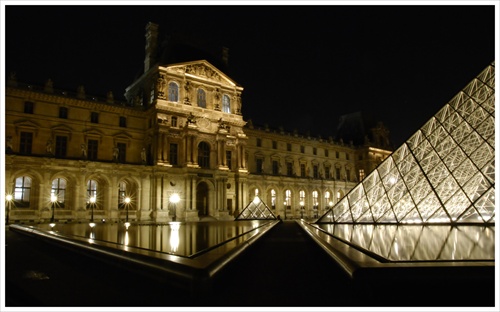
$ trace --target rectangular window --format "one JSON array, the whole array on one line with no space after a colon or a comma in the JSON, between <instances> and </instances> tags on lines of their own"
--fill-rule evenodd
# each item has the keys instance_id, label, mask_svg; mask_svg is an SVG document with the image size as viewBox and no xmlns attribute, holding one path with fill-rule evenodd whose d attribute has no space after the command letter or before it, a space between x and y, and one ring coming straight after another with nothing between
<instances>
[{"instance_id":1,"label":"rectangular window","mask_svg":"<svg viewBox=\"0 0 500 312\"><path fill-rule=\"evenodd\" d=\"M172 118L171 116L171 126L173 127L177 127L177 117L173 116Z\"/></svg>"},{"instance_id":2,"label":"rectangular window","mask_svg":"<svg viewBox=\"0 0 500 312\"><path fill-rule=\"evenodd\" d=\"M277 141L272 141L272 147L273 149L277 149Z\"/></svg>"},{"instance_id":3,"label":"rectangular window","mask_svg":"<svg viewBox=\"0 0 500 312\"><path fill-rule=\"evenodd\" d=\"M329 157L329 152L326 148L324 151L324 155L325 157Z\"/></svg>"},{"instance_id":4,"label":"rectangular window","mask_svg":"<svg viewBox=\"0 0 500 312\"><path fill-rule=\"evenodd\" d=\"M306 165L304 164L300 164L300 173L301 177L305 177L306 175Z\"/></svg>"},{"instance_id":5,"label":"rectangular window","mask_svg":"<svg viewBox=\"0 0 500 312\"><path fill-rule=\"evenodd\" d=\"M226 151L226 164L229 169L232 169L231 159L232 153L231 151Z\"/></svg>"},{"instance_id":6,"label":"rectangular window","mask_svg":"<svg viewBox=\"0 0 500 312\"><path fill-rule=\"evenodd\" d=\"M359 181L362 181L363 180L365 176L364 169L359 169Z\"/></svg>"},{"instance_id":7,"label":"rectangular window","mask_svg":"<svg viewBox=\"0 0 500 312\"><path fill-rule=\"evenodd\" d=\"M346 153L346 160L349 160L349 155L350 154Z\"/></svg>"},{"instance_id":8,"label":"rectangular window","mask_svg":"<svg viewBox=\"0 0 500 312\"><path fill-rule=\"evenodd\" d=\"M56 136L55 149L55 156L63 158L66 157L67 149L67 143L68 137L64 136Z\"/></svg>"},{"instance_id":9,"label":"rectangular window","mask_svg":"<svg viewBox=\"0 0 500 312\"><path fill-rule=\"evenodd\" d=\"M305 152L305 147L301 145L300 148L300 152L303 153Z\"/></svg>"},{"instance_id":10,"label":"rectangular window","mask_svg":"<svg viewBox=\"0 0 500 312\"><path fill-rule=\"evenodd\" d=\"M126 161L126 143L117 143L117 147L119 152L118 159L119 162L121 163L125 163Z\"/></svg>"},{"instance_id":11,"label":"rectangular window","mask_svg":"<svg viewBox=\"0 0 500 312\"><path fill-rule=\"evenodd\" d=\"M262 173L262 171L263 159L259 158L257 158L256 161L256 173Z\"/></svg>"},{"instance_id":12,"label":"rectangular window","mask_svg":"<svg viewBox=\"0 0 500 312\"><path fill-rule=\"evenodd\" d=\"M336 178L337 180L341 180L341 172L340 168L335 168L336 174Z\"/></svg>"},{"instance_id":13,"label":"rectangular window","mask_svg":"<svg viewBox=\"0 0 500 312\"><path fill-rule=\"evenodd\" d=\"M313 155L317 155L317 149L315 146L313 149Z\"/></svg>"},{"instance_id":14,"label":"rectangular window","mask_svg":"<svg viewBox=\"0 0 500 312\"><path fill-rule=\"evenodd\" d=\"M261 147L262 145L262 140L259 138L257 138L257 143L256 141L257 147Z\"/></svg>"},{"instance_id":15,"label":"rectangular window","mask_svg":"<svg viewBox=\"0 0 500 312\"><path fill-rule=\"evenodd\" d=\"M119 126L122 127L127 127L127 121L126 117L120 116L119 119Z\"/></svg>"},{"instance_id":16,"label":"rectangular window","mask_svg":"<svg viewBox=\"0 0 500 312\"><path fill-rule=\"evenodd\" d=\"M292 176L293 174L293 163L291 162L287 162L286 164L287 176Z\"/></svg>"},{"instance_id":17,"label":"rectangular window","mask_svg":"<svg viewBox=\"0 0 500 312\"><path fill-rule=\"evenodd\" d=\"M178 165L178 144L174 143L170 143L169 150L169 158L170 164L174 165Z\"/></svg>"},{"instance_id":18,"label":"rectangular window","mask_svg":"<svg viewBox=\"0 0 500 312\"><path fill-rule=\"evenodd\" d=\"M272 163L272 174L275 175L279 174L279 161L275 160L273 160Z\"/></svg>"},{"instance_id":19,"label":"rectangular window","mask_svg":"<svg viewBox=\"0 0 500 312\"><path fill-rule=\"evenodd\" d=\"M339 157L339 153L337 150L335 153L336 155L337 160Z\"/></svg>"},{"instance_id":20,"label":"rectangular window","mask_svg":"<svg viewBox=\"0 0 500 312\"><path fill-rule=\"evenodd\" d=\"M66 119L68 118L68 108L64 107L60 107L59 110L59 118Z\"/></svg>"},{"instance_id":21,"label":"rectangular window","mask_svg":"<svg viewBox=\"0 0 500 312\"><path fill-rule=\"evenodd\" d=\"M20 135L20 145L19 150L20 154L29 155L32 153L33 133L29 132L21 132Z\"/></svg>"},{"instance_id":22,"label":"rectangular window","mask_svg":"<svg viewBox=\"0 0 500 312\"><path fill-rule=\"evenodd\" d=\"M98 159L98 141L96 140L90 140L89 138L87 146L88 150L87 151L87 155L88 159L94 161Z\"/></svg>"},{"instance_id":23,"label":"rectangular window","mask_svg":"<svg viewBox=\"0 0 500 312\"><path fill-rule=\"evenodd\" d=\"M29 114L33 114L34 112L34 103L32 102L26 101L24 104L24 113Z\"/></svg>"},{"instance_id":24,"label":"rectangular window","mask_svg":"<svg viewBox=\"0 0 500 312\"><path fill-rule=\"evenodd\" d=\"M98 123L99 121L99 114L96 112L91 112L91 123Z\"/></svg>"},{"instance_id":25,"label":"rectangular window","mask_svg":"<svg viewBox=\"0 0 500 312\"><path fill-rule=\"evenodd\" d=\"M330 167L325 167L325 179L329 179L331 178L330 173Z\"/></svg>"},{"instance_id":26,"label":"rectangular window","mask_svg":"<svg viewBox=\"0 0 500 312\"><path fill-rule=\"evenodd\" d=\"M345 176L346 181L350 181L350 170L348 169L346 169L346 178Z\"/></svg>"},{"instance_id":27,"label":"rectangular window","mask_svg":"<svg viewBox=\"0 0 500 312\"><path fill-rule=\"evenodd\" d=\"M287 151L291 151L292 150L292 146L291 143L287 143Z\"/></svg>"},{"instance_id":28,"label":"rectangular window","mask_svg":"<svg viewBox=\"0 0 500 312\"><path fill-rule=\"evenodd\" d=\"M319 169L318 165L313 165L313 176L316 180L317 179L319 178Z\"/></svg>"}]
</instances>

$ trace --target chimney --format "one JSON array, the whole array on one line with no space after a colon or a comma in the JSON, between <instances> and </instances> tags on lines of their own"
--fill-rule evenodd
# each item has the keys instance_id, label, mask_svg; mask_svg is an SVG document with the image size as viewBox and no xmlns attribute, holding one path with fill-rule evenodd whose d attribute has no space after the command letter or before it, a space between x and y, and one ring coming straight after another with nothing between
<instances>
[{"instance_id":1,"label":"chimney","mask_svg":"<svg viewBox=\"0 0 500 312\"><path fill-rule=\"evenodd\" d=\"M144 68L144 72L147 72L156 62L157 51L158 43L158 25L150 22L146 26L146 35L145 33L146 40L145 53Z\"/></svg>"},{"instance_id":2,"label":"chimney","mask_svg":"<svg viewBox=\"0 0 500 312\"><path fill-rule=\"evenodd\" d=\"M225 47L222 47L222 60L225 66L228 67L229 65L229 48Z\"/></svg>"}]
</instances>

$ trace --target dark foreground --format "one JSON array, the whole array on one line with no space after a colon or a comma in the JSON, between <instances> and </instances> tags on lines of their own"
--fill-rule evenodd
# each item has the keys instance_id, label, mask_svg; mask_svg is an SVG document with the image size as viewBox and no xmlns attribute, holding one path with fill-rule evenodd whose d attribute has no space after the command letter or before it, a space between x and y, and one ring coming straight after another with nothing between
<instances>
[{"instance_id":1,"label":"dark foreground","mask_svg":"<svg viewBox=\"0 0 500 312\"><path fill-rule=\"evenodd\" d=\"M471 277L462 280L456 277L441 281L418 280L402 282L389 276L384 280L371 281L363 285L355 285L344 273L302 230L295 222L284 222L273 229L228 266L214 279L211 292L195 294L169 286L168 282L137 269L106 262L64 249L6 229L5 282L6 307L202 307L206 306L235 307L352 307L395 306L412 307L441 306L490 307L495 305L495 278L488 279Z\"/></svg>"}]
</instances>

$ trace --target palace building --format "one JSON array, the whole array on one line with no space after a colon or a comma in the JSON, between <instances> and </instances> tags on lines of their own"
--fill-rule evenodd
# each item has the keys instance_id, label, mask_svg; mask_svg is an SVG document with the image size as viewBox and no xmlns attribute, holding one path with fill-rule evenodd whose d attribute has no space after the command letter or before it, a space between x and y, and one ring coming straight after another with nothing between
<instances>
[{"instance_id":1,"label":"palace building","mask_svg":"<svg viewBox=\"0 0 500 312\"><path fill-rule=\"evenodd\" d=\"M43 222L53 219L61 221L104 220L114 222L127 219L142 222L195 221L205 218L232 221L257 194L275 214L285 218L318 218L332 207L360 181L391 154L387 129L381 124L363 123L363 115L354 113L343 118L343 129L353 130L353 125L363 125L360 139L320 138L268 127L259 127L243 119L241 95L244 89L210 60L174 50L185 59L173 59L174 49L160 49L158 25L150 23L146 26L144 72L125 91L126 102L116 101L111 92L104 99L87 95L82 85L74 92L57 90L49 79L44 86L26 85L12 75L7 82L5 98L5 178L8 222Z\"/></svg>"}]
</instances>

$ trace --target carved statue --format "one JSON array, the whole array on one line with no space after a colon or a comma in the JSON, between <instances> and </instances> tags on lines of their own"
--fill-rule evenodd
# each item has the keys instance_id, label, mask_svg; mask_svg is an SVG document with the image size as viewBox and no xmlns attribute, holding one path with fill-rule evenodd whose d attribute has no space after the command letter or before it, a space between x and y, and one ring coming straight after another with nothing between
<instances>
[{"instance_id":1,"label":"carved statue","mask_svg":"<svg viewBox=\"0 0 500 312\"><path fill-rule=\"evenodd\" d=\"M119 150L117 146L113 147L113 158L116 162L118 160L119 152Z\"/></svg>"},{"instance_id":2,"label":"carved statue","mask_svg":"<svg viewBox=\"0 0 500 312\"><path fill-rule=\"evenodd\" d=\"M190 124L195 124L196 122L195 117L191 112L187 117L187 123Z\"/></svg>"},{"instance_id":3,"label":"carved statue","mask_svg":"<svg viewBox=\"0 0 500 312\"><path fill-rule=\"evenodd\" d=\"M46 153L48 154L52 154L52 140L48 140L46 144Z\"/></svg>"},{"instance_id":4,"label":"carved statue","mask_svg":"<svg viewBox=\"0 0 500 312\"><path fill-rule=\"evenodd\" d=\"M6 139L6 153L12 153L13 151L13 149L12 136L7 136Z\"/></svg>"},{"instance_id":5,"label":"carved statue","mask_svg":"<svg viewBox=\"0 0 500 312\"><path fill-rule=\"evenodd\" d=\"M82 158L86 159L87 157L87 148L86 144L81 144L81 154Z\"/></svg>"}]
</instances>

